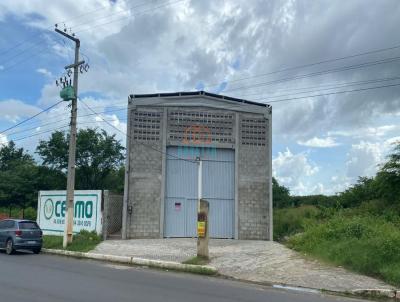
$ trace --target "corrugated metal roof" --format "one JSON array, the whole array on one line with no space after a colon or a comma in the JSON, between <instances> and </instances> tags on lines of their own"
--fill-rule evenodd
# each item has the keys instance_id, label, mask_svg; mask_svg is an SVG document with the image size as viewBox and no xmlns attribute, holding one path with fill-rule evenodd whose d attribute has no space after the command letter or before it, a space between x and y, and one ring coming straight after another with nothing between
<instances>
[{"instance_id":1,"label":"corrugated metal roof","mask_svg":"<svg viewBox=\"0 0 400 302\"><path fill-rule=\"evenodd\" d=\"M222 99L232 101L264 107L270 107L270 105L269 104L261 103L250 101L243 99L235 98L227 96L211 93L204 91L196 91L194 92L184 92L166 93L144 94L131 94L130 97L133 98L142 98L163 97L175 97L196 96L207 96L212 97L218 99Z\"/></svg>"}]
</instances>

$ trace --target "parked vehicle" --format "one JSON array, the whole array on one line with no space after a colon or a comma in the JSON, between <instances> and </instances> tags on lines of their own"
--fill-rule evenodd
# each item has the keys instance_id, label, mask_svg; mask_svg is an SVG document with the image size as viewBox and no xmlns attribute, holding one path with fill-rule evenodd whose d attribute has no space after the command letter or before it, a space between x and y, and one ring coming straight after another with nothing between
<instances>
[{"instance_id":1,"label":"parked vehicle","mask_svg":"<svg viewBox=\"0 0 400 302\"><path fill-rule=\"evenodd\" d=\"M10 255L17 250L31 250L36 254L40 253L42 246L42 231L38 225L35 221L27 220L13 219L0 220L0 249L5 249L6 253Z\"/></svg>"}]
</instances>

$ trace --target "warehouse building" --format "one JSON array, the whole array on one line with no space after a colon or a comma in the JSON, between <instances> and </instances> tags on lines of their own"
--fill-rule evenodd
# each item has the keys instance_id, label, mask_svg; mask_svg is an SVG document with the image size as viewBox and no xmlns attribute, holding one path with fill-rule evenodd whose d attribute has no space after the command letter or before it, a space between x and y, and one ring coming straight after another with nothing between
<instances>
[{"instance_id":1,"label":"warehouse building","mask_svg":"<svg viewBox=\"0 0 400 302\"><path fill-rule=\"evenodd\" d=\"M199 91L200 92L188 92L135 95L129 95L127 146L127 156L122 234L123 238L149 238L196 237L198 186L198 160L202 160L202 197L210 202L209 228L211 238L224 238L272 240L271 118L272 114L270 105Z\"/></svg>"}]
</instances>

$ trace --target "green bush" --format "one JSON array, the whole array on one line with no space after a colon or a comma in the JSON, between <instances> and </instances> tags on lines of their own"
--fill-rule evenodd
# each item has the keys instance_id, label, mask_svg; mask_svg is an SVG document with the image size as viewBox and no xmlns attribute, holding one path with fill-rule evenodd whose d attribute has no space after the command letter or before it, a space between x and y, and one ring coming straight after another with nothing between
<instances>
[{"instance_id":1,"label":"green bush","mask_svg":"<svg viewBox=\"0 0 400 302\"><path fill-rule=\"evenodd\" d=\"M35 220L36 220L37 216L37 211L33 207L29 207L24 210L24 219Z\"/></svg>"},{"instance_id":2,"label":"green bush","mask_svg":"<svg viewBox=\"0 0 400 302\"><path fill-rule=\"evenodd\" d=\"M294 208L274 209L274 240L280 241L284 240L287 236L293 235L297 233L303 232L305 225L315 222L322 214L321 210L314 206L299 206L301 207Z\"/></svg>"},{"instance_id":3,"label":"green bush","mask_svg":"<svg viewBox=\"0 0 400 302\"><path fill-rule=\"evenodd\" d=\"M338 212L333 218L322 224L310 224L305 227L305 231L301 234L297 236L292 236L288 241L289 246L299 251L305 252L324 260L346 267L355 271L378 277L398 286L400 285L400 232L399 225L380 217L366 215L349 217Z\"/></svg>"}]
</instances>

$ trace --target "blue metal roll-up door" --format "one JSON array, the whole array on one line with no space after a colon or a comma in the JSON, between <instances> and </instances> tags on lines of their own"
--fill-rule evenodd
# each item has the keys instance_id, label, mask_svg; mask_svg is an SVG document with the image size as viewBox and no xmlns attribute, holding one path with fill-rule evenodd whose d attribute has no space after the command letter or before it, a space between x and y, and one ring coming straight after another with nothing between
<instances>
[{"instance_id":1,"label":"blue metal roll-up door","mask_svg":"<svg viewBox=\"0 0 400 302\"><path fill-rule=\"evenodd\" d=\"M234 238L234 150L226 149L215 149L211 152L203 152L195 148L184 147L185 149L178 147L168 147L166 153L193 160L198 156L202 157L203 163L202 183L203 189L203 198L209 201L210 205L209 223L210 231L211 238ZM164 237L196 237L197 203L198 168L197 164L171 157L167 157L166 177L165 216Z\"/></svg>"}]
</instances>

